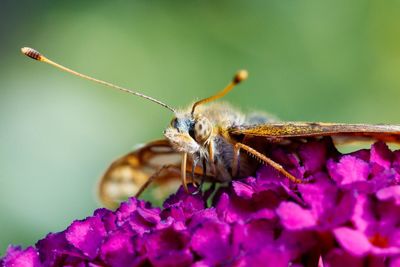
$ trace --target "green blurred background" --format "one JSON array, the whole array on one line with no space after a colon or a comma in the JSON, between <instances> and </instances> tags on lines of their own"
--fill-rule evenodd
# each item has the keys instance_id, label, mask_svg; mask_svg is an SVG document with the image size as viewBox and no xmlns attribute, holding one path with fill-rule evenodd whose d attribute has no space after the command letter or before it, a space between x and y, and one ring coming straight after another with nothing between
<instances>
[{"instance_id":1,"label":"green blurred background","mask_svg":"<svg viewBox=\"0 0 400 267\"><path fill-rule=\"evenodd\" d=\"M206 97L225 86L237 69L246 68L250 73L250 79L227 96L226 100L245 110L266 110L286 120L329 121L381 123L400 123L399 111L400 85L400 1L146 1L24 1L2 0L0 4L0 211L0 256L9 243L25 245L32 244L49 232L63 230L73 219L88 217L99 204L94 193L97 179L112 160L128 151L136 144L159 138L172 116L168 111L149 102L84 81L28 59L20 54L19 47L32 46L53 59L79 71L129 87L158 98L175 107L183 107L195 99Z\"/></svg>"}]
</instances>

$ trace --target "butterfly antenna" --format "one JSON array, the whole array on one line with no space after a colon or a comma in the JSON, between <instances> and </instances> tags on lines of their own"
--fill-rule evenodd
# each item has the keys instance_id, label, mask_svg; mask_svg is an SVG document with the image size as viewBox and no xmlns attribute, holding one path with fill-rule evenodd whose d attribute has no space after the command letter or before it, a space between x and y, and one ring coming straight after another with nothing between
<instances>
[{"instance_id":1,"label":"butterfly antenna","mask_svg":"<svg viewBox=\"0 0 400 267\"><path fill-rule=\"evenodd\" d=\"M191 113L193 115L195 110L197 106L213 101L222 97L225 95L241 82L247 79L249 73L245 70L241 70L236 73L236 74L233 79L223 90L212 96L201 100L194 103Z\"/></svg>"},{"instance_id":2,"label":"butterfly antenna","mask_svg":"<svg viewBox=\"0 0 400 267\"><path fill-rule=\"evenodd\" d=\"M61 65L47 58L39 52L34 49L28 47L24 47L20 49L22 53L27 56L38 61L46 63L51 65L57 68L77 76L106 86L117 89L121 91L135 95L144 98L160 105L174 112L175 112L175 109L164 103L158 100L151 97L138 92L133 91L126 88L115 85L111 83L94 78L77 72Z\"/></svg>"}]
</instances>

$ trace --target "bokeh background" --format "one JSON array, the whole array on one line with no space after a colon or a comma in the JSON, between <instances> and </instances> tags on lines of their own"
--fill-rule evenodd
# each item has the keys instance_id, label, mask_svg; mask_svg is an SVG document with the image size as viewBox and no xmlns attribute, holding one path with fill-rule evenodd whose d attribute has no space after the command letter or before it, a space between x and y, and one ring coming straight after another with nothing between
<instances>
[{"instance_id":1,"label":"bokeh background","mask_svg":"<svg viewBox=\"0 0 400 267\"><path fill-rule=\"evenodd\" d=\"M171 117L169 111L146 101L90 83L28 59L19 53L21 46L33 46L53 59L79 71L129 87L158 98L175 107L183 107L195 99L206 97L225 86L237 69L246 68L250 73L249 80L224 98L244 110L267 110L285 120L328 121L382 123L400 123L400 1L227 1L91 1L23 1L1 0L0 8L0 256L9 244L30 245L50 231L61 231L73 220L88 216L99 205L95 192L96 180L113 159L127 152L136 144L159 138Z\"/></svg>"}]
</instances>

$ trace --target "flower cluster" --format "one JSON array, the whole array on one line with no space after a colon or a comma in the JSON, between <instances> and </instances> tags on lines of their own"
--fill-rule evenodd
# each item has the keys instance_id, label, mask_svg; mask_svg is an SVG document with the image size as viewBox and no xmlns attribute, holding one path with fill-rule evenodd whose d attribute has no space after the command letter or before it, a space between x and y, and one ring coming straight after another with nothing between
<instances>
[{"instance_id":1,"label":"flower cluster","mask_svg":"<svg viewBox=\"0 0 400 267\"><path fill-rule=\"evenodd\" d=\"M330 139L326 138L287 146L277 146L270 149L270 157L281 164L294 175L304 180L302 184L293 184L271 167L263 165L254 176L234 181L226 186L221 186L214 192L206 191L201 194L187 194L181 189L166 200L162 208L152 207L150 203L132 198L125 202L115 211L99 209L91 216L83 220L74 221L65 231L52 233L25 250L11 245L0 262L2 266L153 266L272 266L276 267L285 266L301 267L322 265L327 267L358 266L400 266L400 151L391 151L383 142L377 142L369 149L364 149L348 154L341 154L335 148Z\"/></svg>"}]
</instances>

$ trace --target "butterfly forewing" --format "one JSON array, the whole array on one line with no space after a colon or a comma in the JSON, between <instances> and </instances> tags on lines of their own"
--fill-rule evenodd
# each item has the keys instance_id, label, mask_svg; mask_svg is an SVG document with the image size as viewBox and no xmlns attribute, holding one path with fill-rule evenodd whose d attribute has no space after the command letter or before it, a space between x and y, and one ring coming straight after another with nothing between
<instances>
[{"instance_id":1,"label":"butterfly forewing","mask_svg":"<svg viewBox=\"0 0 400 267\"><path fill-rule=\"evenodd\" d=\"M258 125L242 126L231 128L229 132L234 135L253 136L265 137L271 139L290 138L299 137L297 138L306 137L331 136L344 136L365 137L388 142L400 143L400 125L388 125L354 124L332 123L319 123L297 122L281 122L277 123L267 123Z\"/></svg>"}]
</instances>

